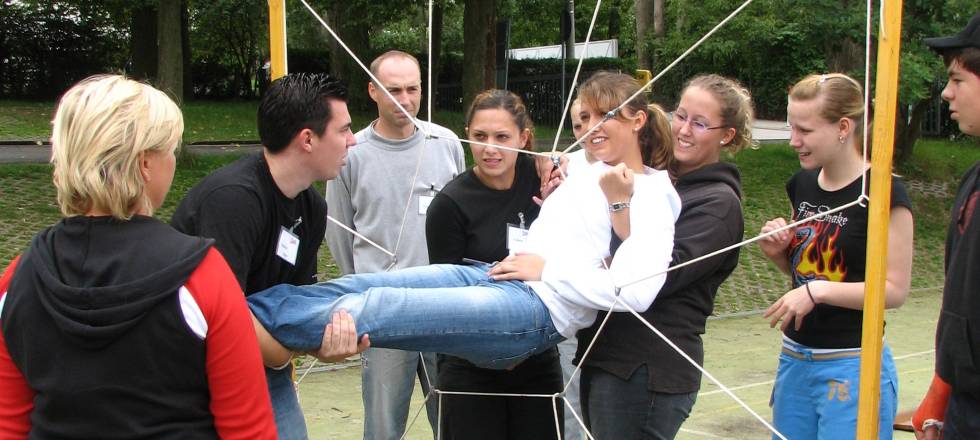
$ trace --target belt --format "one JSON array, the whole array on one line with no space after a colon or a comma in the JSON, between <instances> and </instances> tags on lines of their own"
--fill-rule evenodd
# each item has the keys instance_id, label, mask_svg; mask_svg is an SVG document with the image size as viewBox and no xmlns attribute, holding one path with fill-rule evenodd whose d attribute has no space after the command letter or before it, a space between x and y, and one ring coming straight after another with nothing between
<instances>
[{"instance_id":1,"label":"belt","mask_svg":"<svg viewBox=\"0 0 980 440\"><path fill-rule=\"evenodd\" d=\"M860 357L862 351L858 350L854 350L825 353L810 353L809 355L797 352L785 347L782 348L782 353L794 358L802 360L813 360L817 361L822 360L829 360Z\"/></svg>"}]
</instances>

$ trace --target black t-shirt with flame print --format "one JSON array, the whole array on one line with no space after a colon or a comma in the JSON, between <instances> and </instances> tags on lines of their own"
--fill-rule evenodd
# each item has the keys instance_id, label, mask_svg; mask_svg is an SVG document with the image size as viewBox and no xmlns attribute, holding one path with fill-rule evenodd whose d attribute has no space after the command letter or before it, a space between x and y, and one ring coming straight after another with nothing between
<instances>
[{"instance_id":1,"label":"black t-shirt with flame print","mask_svg":"<svg viewBox=\"0 0 980 440\"><path fill-rule=\"evenodd\" d=\"M843 210L820 217L796 227L788 251L793 287L798 287L810 281L819 280L838 282L864 282L865 276L868 218L868 210L866 206L854 205ZM815 348L853 348L861 346L862 311L850 309L819 303L804 319L801 329L796 331L792 322L785 332L786 336L801 344ZM811 170L801 170L788 181L786 189L793 208L793 222L836 208L857 200L862 191L862 178L856 179L844 188L834 191L824 191L818 184L819 169ZM893 175L890 207L900 206L911 210L911 202L901 179ZM867 181L870 185L870 171Z\"/></svg>"}]
</instances>

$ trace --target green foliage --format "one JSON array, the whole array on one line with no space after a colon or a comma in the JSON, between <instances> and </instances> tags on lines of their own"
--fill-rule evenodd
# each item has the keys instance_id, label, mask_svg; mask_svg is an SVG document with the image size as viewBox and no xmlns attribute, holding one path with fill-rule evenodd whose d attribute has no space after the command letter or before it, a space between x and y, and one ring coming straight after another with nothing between
<instances>
[{"instance_id":1,"label":"green foliage","mask_svg":"<svg viewBox=\"0 0 980 440\"><path fill-rule=\"evenodd\" d=\"M264 60L259 47L268 47L268 3L260 0L208 0L190 2L189 7L194 74L193 80L196 97L251 97L257 94L257 74Z\"/></svg>"},{"instance_id":2,"label":"green foliage","mask_svg":"<svg viewBox=\"0 0 980 440\"><path fill-rule=\"evenodd\" d=\"M510 48L518 48L560 44L560 14L567 9L568 0L508 0L501 2L500 17L512 20ZM620 0L602 1L590 41L619 38L620 56L632 55L633 41L635 30L633 15L633 2ZM576 42L584 42L597 1L575 1L574 8Z\"/></svg>"},{"instance_id":3,"label":"green foliage","mask_svg":"<svg viewBox=\"0 0 980 440\"><path fill-rule=\"evenodd\" d=\"M656 84L655 94L667 103L676 100L686 80L700 73L718 73L738 79L752 91L758 116L780 120L785 114L787 88L800 78L812 72L842 71L863 82L864 76L865 3L846 0L756 0ZM900 105L909 105L931 96L933 83L942 76L941 60L921 43L923 37L952 33L964 25L975 6L963 0L914 0L905 2L903 26ZM667 34L663 41L648 41L655 49L655 67L662 70L738 6L728 0L709 0L698 2L667 0L665 24ZM877 44L878 23L874 21L872 39Z\"/></svg>"},{"instance_id":4,"label":"green foliage","mask_svg":"<svg viewBox=\"0 0 980 440\"><path fill-rule=\"evenodd\" d=\"M0 97L15 97L37 99L49 99L55 97L75 82L91 74L121 70L126 61L128 43L124 29L111 13L108 1L86 2L62 0L49 1L33 0L0 0Z\"/></svg>"},{"instance_id":5,"label":"green foliage","mask_svg":"<svg viewBox=\"0 0 980 440\"><path fill-rule=\"evenodd\" d=\"M830 41L841 37L836 29L846 28L839 14L826 14L832 0L817 0L805 3L789 0L762 0L753 3L675 67L655 85L655 94L668 104L677 100L685 81L701 73L717 73L737 79L752 91L758 116L776 119L784 117L787 87L807 73L826 70L825 52ZM667 66L735 9L735 5L728 1L714 0L699 3L668 1L666 11L667 34L662 42L651 41L655 48L655 70L659 71ZM790 9L794 14L785 14Z\"/></svg>"}]
</instances>

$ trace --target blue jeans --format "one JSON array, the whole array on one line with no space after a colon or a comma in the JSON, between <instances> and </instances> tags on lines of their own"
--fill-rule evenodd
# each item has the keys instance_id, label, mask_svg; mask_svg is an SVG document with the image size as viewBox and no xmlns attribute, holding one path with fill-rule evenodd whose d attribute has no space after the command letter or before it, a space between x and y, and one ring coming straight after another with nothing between
<instances>
[{"instance_id":1,"label":"blue jeans","mask_svg":"<svg viewBox=\"0 0 980 440\"><path fill-rule=\"evenodd\" d=\"M280 285L249 296L247 300L254 315L273 336L286 347L300 351L316 350L321 344L324 328L335 311L346 310L355 318L359 335L369 334L373 347L415 351L444 353L463 358L483 368L508 368L533 355L554 346L563 339L554 326L547 307L524 282L490 280L487 274L488 266L430 265L382 273L352 274L320 284L302 286Z\"/></svg>"},{"instance_id":2,"label":"blue jeans","mask_svg":"<svg viewBox=\"0 0 980 440\"><path fill-rule=\"evenodd\" d=\"M815 353L808 347L784 341L784 350L780 357L772 398L773 426L787 438L795 440L852 439L856 436L858 396L860 388L860 351L856 350L849 353L836 353L832 355ZM879 439L884 440L893 438L893 424L897 409L897 374L890 349L886 344L882 353L880 386Z\"/></svg>"},{"instance_id":3,"label":"blue jeans","mask_svg":"<svg viewBox=\"0 0 980 440\"><path fill-rule=\"evenodd\" d=\"M580 402L580 383L581 371L577 372L574 378L570 378L575 371L575 367L572 363L577 347L577 339L573 338L562 342L558 346L560 357L560 363L564 381L570 383L565 394L565 398L573 409L575 413L581 416L582 412ZM570 440L583 440L585 436L579 423L566 406L564 418L564 429L565 439Z\"/></svg>"},{"instance_id":4,"label":"blue jeans","mask_svg":"<svg viewBox=\"0 0 980 440\"><path fill-rule=\"evenodd\" d=\"M372 347L361 354L362 366L362 398L365 411L363 440L399 440L405 431L413 393L415 389L415 376L419 377L423 395L428 394L431 388L428 379L437 380L435 354L425 352L425 372L423 372L420 353ZM430 425L435 433L439 408L438 398L434 396L426 402L426 411Z\"/></svg>"},{"instance_id":5,"label":"blue jeans","mask_svg":"<svg viewBox=\"0 0 980 440\"><path fill-rule=\"evenodd\" d=\"M292 380L292 368L288 367L280 370L266 368L265 370L277 431L277 438L284 440L307 440L307 430L303 413L299 404L294 384Z\"/></svg>"},{"instance_id":6,"label":"blue jeans","mask_svg":"<svg viewBox=\"0 0 980 440\"><path fill-rule=\"evenodd\" d=\"M671 394L655 392L648 389L648 371L645 365L637 369L629 379L625 380L602 369L593 367L585 367L582 371L580 387L581 401L586 423L592 435L597 439L645 439L670 440L675 437L682 424L688 417L697 397L697 392L682 394Z\"/></svg>"}]
</instances>

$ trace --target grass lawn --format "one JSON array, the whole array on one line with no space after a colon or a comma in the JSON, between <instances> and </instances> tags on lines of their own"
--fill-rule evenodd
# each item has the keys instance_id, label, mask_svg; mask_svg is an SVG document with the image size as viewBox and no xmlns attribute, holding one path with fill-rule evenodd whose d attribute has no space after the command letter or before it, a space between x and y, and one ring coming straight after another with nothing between
<instances>
[{"instance_id":1,"label":"grass lawn","mask_svg":"<svg viewBox=\"0 0 980 440\"><path fill-rule=\"evenodd\" d=\"M185 104L182 108L185 120L184 142L257 140L256 115L259 101L192 101ZM11 140L48 140L50 136L50 123L55 106L55 102L39 102L0 100L0 141ZM461 113L437 111L433 113L433 122L449 128L462 137L465 116ZM352 116L353 127L355 131L366 126L377 117L377 113L365 112L355 112ZM553 139L557 128L551 127L536 127L537 139ZM419 117L424 120L427 115L420 113ZM571 136L570 131L566 129L567 136Z\"/></svg>"}]
</instances>

